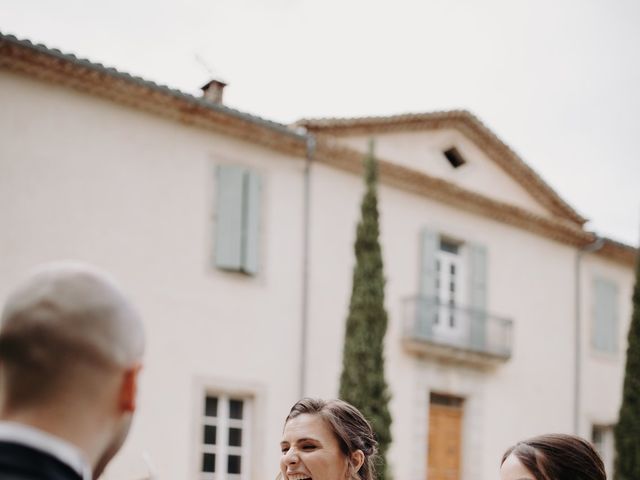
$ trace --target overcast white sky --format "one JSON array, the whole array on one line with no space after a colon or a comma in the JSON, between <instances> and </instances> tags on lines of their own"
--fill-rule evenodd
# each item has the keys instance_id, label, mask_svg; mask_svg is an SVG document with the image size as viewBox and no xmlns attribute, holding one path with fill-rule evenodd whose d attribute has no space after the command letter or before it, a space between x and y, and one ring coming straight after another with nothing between
<instances>
[{"instance_id":1,"label":"overcast white sky","mask_svg":"<svg viewBox=\"0 0 640 480\"><path fill-rule=\"evenodd\" d=\"M508 144L577 210L591 220L587 228L636 246L640 235L640 0L147 0L0 0L0 31L28 39L192 93L210 76L197 57L230 83L225 92L226 105L284 123L303 117L381 115L463 108L471 111Z\"/></svg>"}]
</instances>

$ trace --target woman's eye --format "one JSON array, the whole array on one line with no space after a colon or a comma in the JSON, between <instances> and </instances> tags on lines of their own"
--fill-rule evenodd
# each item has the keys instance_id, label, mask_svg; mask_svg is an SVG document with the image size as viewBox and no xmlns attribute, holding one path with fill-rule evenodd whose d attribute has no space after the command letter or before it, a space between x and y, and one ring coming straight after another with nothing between
<instances>
[{"instance_id":1,"label":"woman's eye","mask_svg":"<svg viewBox=\"0 0 640 480\"><path fill-rule=\"evenodd\" d=\"M284 455L288 452L289 448L287 447L282 447L281 450L282 454Z\"/></svg>"},{"instance_id":2,"label":"woman's eye","mask_svg":"<svg viewBox=\"0 0 640 480\"><path fill-rule=\"evenodd\" d=\"M305 449L306 451L315 449L317 447L314 445L305 445L302 447L304 451Z\"/></svg>"}]
</instances>

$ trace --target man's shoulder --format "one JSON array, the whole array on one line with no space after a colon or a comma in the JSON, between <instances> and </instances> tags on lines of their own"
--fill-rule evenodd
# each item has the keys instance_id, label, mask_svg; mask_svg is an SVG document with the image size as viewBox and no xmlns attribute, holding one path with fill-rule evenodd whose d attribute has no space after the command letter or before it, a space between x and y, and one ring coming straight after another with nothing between
<instances>
[{"instance_id":1,"label":"man's shoulder","mask_svg":"<svg viewBox=\"0 0 640 480\"><path fill-rule=\"evenodd\" d=\"M81 478L73 469L51 455L40 450L34 448L9 441L3 440L0 443L0 480L80 480Z\"/></svg>"}]
</instances>

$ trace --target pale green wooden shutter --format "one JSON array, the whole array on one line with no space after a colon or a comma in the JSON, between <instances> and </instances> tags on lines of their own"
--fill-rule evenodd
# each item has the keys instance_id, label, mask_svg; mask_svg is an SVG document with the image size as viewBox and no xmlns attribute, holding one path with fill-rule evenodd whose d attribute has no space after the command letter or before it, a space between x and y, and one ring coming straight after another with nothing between
<instances>
[{"instance_id":1,"label":"pale green wooden shutter","mask_svg":"<svg viewBox=\"0 0 640 480\"><path fill-rule=\"evenodd\" d=\"M237 166L218 166L217 171L217 180L215 254L215 265L221 269L238 270L242 267L243 201L244 179L244 169Z\"/></svg>"},{"instance_id":2,"label":"pale green wooden shutter","mask_svg":"<svg viewBox=\"0 0 640 480\"><path fill-rule=\"evenodd\" d=\"M420 263L419 296L417 307L417 333L421 336L431 339L433 336L433 328L435 317L438 311L436 281L437 283L436 259L439 246L439 236L437 232L424 228L420 234L420 246L421 254Z\"/></svg>"},{"instance_id":3,"label":"pale green wooden shutter","mask_svg":"<svg viewBox=\"0 0 640 480\"><path fill-rule=\"evenodd\" d=\"M480 350L485 350L487 341L487 252L484 246L476 244L469 244L469 269L470 289L469 296L471 309L469 330L470 332L470 345L473 349Z\"/></svg>"},{"instance_id":4,"label":"pale green wooden shutter","mask_svg":"<svg viewBox=\"0 0 640 480\"><path fill-rule=\"evenodd\" d=\"M243 238L242 250L243 250L242 268L244 272L251 274L257 274L259 267L259 237L260 215L260 193L261 187L259 175L251 171L246 171L244 179Z\"/></svg>"},{"instance_id":5,"label":"pale green wooden shutter","mask_svg":"<svg viewBox=\"0 0 640 480\"><path fill-rule=\"evenodd\" d=\"M595 349L606 352L616 352L618 348L618 289L616 284L604 278L596 278L594 281L594 302L593 317L592 344Z\"/></svg>"}]
</instances>

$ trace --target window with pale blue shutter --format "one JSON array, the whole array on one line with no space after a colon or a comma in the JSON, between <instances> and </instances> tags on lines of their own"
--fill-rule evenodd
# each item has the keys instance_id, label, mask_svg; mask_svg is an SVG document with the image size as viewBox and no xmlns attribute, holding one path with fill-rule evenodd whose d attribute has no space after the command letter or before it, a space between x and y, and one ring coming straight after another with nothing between
<instances>
[{"instance_id":1,"label":"window with pale blue shutter","mask_svg":"<svg viewBox=\"0 0 640 480\"><path fill-rule=\"evenodd\" d=\"M475 244L469 244L469 268L470 290L469 295L471 311L470 318L470 342L473 349L484 350L486 346L487 330L487 256L486 246Z\"/></svg>"},{"instance_id":2,"label":"window with pale blue shutter","mask_svg":"<svg viewBox=\"0 0 640 480\"><path fill-rule=\"evenodd\" d=\"M420 251L421 249L420 262L419 297L417 308L417 334L426 338L432 338L435 318L438 313L437 294L437 289L436 285L437 279L436 263L437 259L437 252L439 248L439 236L437 232L425 228L421 230L420 239Z\"/></svg>"},{"instance_id":3,"label":"window with pale blue shutter","mask_svg":"<svg viewBox=\"0 0 640 480\"><path fill-rule=\"evenodd\" d=\"M243 208L244 175L245 169L235 166L220 166L217 170L216 230L215 251L215 258L216 266L223 269L240 270L242 265Z\"/></svg>"},{"instance_id":4,"label":"window with pale blue shutter","mask_svg":"<svg viewBox=\"0 0 640 480\"><path fill-rule=\"evenodd\" d=\"M217 175L216 221L215 248L215 263L217 267L225 270L238 271L250 274L257 274L259 265L260 195L261 188L259 175L247 168L233 165L218 166Z\"/></svg>"},{"instance_id":5,"label":"window with pale blue shutter","mask_svg":"<svg viewBox=\"0 0 640 480\"><path fill-rule=\"evenodd\" d=\"M246 170L244 180L243 213L243 248L242 265L243 269L246 273L255 274L258 272L259 252L259 224L260 202L260 177L254 172Z\"/></svg>"},{"instance_id":6,"label":"window with pale blue shutter","mask_svg":"<svg viewBox=\"0 0 640 480\"><path fill-rule=\"evenodd\" d=\"M593 284L593 314L592 337L592 345L596 350L613 353L618 351L618 289L616 284L609 280L602 278L595 278Z\"/></svg>"}]
</instances>

